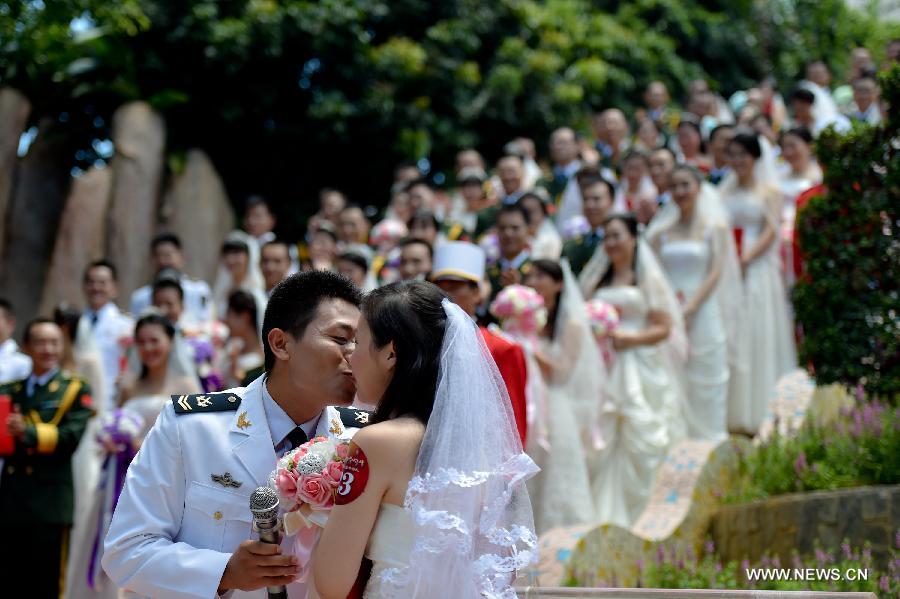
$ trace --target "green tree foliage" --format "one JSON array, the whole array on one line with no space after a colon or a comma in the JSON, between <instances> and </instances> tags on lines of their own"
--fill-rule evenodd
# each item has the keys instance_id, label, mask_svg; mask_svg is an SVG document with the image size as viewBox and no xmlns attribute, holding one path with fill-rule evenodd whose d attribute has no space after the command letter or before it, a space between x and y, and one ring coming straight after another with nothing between
<instances>
[{"instance_id":1,"label":"green tree foliage","mask_svg":"<svg viewBox=\"0 0 900 599\"><path fill-rule=\"evenodd\" d=\"M814 198L798 214L799 243L804 257L805 274L794 289L794 302L797 318L804 328L804 338L800 347L801 361L813 364L817 381L822 384L838 382L851 386L861 385L871 395L895 402L900 395L900 238L900 116L894 108L887 123L877 128L858 125L846 137L827 130L818 140L816 153L825 173L826 195ZM900 66L881 77L882 94L892 107L900 106Z\"/></svg>"},{"instance_id":2,"label":"green tree foliage","mask_svg":"<svg viewBox=\"0 0 900 599\"><path fill-rule=\"evenodd\" d=\"M206 148L224 175L233 197L260 190L287 204L310 197L321 184L341 185L361 202L384 202L392 166L397 160L426 158L446 169L458 148L474 144L491 156L514 135L529 134L542 146L550 129L561 124L585 125L591 109L614 105L627 109L640 102L640 92L651 79L662 79L678 98L691 78L706 77L727 93L747 86L772 69L785 79L795 77L798 66L811 57L843 58L841 50L885 34L868 16L849 12L839 0L720 1L638 0L626 2L603 0L446 0L183 0L26 0L0 5L0 84L21 88L34 104L34 120L47 116L60 120L58 131L72 141L73 161L82 168L96 158L91 142L108 135L108 122L114 108L127 99L146 99L163 112L168 124L169 150L175 158L189 146Z\"/></svg>"}]
</instances>

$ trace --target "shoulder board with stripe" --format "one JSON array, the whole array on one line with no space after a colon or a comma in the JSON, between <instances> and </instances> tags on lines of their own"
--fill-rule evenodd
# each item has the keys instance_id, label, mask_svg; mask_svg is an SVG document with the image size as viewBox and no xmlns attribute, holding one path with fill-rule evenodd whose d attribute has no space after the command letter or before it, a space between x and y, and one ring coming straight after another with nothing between
<instances>
[{"instance_id":1,"label":"shoulder board with stripe","mask_svg":"<svg viewBox=\"0 0 900 599\"><path fill-rule=\"evenodd\" d=\"M342 423L345 427L354 428L361 428L370 424L373 412L354 408L342 407L335 407L340 414Z\"/></svg>"},{"instance_id":2,"label":"shoulder board with stripe","mask_svg":"<svg viewBox=\"0 0 900 599\"><path fill-rule=\"evenodd\" d=\"M171 397L175 411L177 415L204 412L233 411L238 408L241 402L241 397L233 393L210 393L208 394L172 395Z\"/></svg>"}]
</instances>

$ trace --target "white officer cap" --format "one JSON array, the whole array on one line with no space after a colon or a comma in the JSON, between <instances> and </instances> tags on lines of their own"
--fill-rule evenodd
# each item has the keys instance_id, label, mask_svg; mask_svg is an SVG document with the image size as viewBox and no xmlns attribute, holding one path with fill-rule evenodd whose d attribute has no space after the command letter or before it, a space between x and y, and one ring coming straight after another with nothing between
<instances>
[{"instance_id":1,"label":"white officer cap","mask_svg":"<svg viewBox=\"0 0 900 599\"><path fill-rule=\"evenodd\" d=\"M471 281L477 284L483 280L485 272L486 254L482 248L472 243L460 241L442 243L435 249L431 279L435 282L444 279L450 279Z\"/></svg>"}]
</instances>

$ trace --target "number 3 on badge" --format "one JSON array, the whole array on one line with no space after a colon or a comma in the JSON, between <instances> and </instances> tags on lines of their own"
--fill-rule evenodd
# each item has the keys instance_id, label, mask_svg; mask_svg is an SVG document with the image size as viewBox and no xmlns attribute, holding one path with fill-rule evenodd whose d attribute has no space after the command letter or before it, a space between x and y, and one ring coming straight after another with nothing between
<instances>
[{"instance_id":1,"label":"number 3 on badge","mask_svg":"<svg viewBox=\"0 0 900 599\"><path fill-rule=\"evenodd\" d=\"M354 475L350 472L344 472L342 477L337 491L338 495L345 496L349 494L351 490L351 485L354 479Z\"/></svg>"},{"instance_id":2,"label":"number 3 on badge","mask_svg":"<svg viewBox=\"0 0 900 599\"><path fill-rule=\"evenodd\" d=\"M349 455L344 459L342 476L335 495L335 505L347 505L363 494L368 480L369 472L368 460L362 449L351 442Z\"/></svg>"}]
</instances>

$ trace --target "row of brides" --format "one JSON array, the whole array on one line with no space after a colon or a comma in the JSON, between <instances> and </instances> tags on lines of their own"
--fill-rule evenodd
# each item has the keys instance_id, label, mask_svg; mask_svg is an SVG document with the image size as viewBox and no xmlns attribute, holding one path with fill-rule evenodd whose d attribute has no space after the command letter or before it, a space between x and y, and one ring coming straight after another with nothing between
<instances>
[{"instance_id":1,"label":"row of brides","mask_svg":"<svg viewBox=\"0 0 900 599\"><path fill-rule=\"evenodd\" d=\"M706 182L700 172L688 164L675 167L671 181L672 198L642 232L631 214L609 216L604 228L604 242L576 280L565 264L537 259L524 283L541 294L550 317L536 345L529 346L529 376L542 371L540 381L529 381L532 408L528 450L543 470L530 486L539 533L554 527L590 523L634 524L646 505L658 468L673 445L684 438L720 442L731 432L752 435L762 423L776 380L796 366L791 316L781 270L778 235L781 212L781 194L768 184L760 143L754 135L737 135L729 146L734 171L716 188ZM597 298L617 308L620 324L610 335L613 356L607 366L589 328L585 301Z\"/></svg>"}]
</instances>

